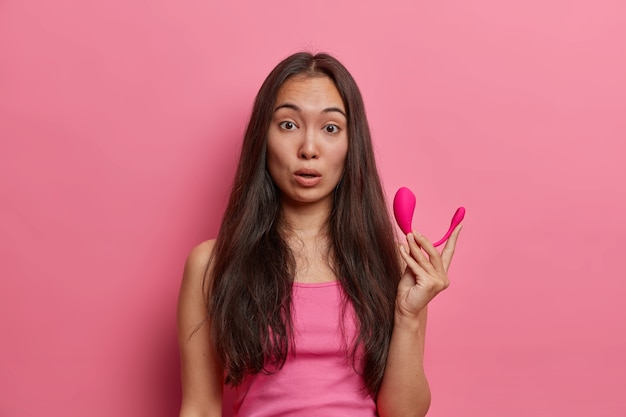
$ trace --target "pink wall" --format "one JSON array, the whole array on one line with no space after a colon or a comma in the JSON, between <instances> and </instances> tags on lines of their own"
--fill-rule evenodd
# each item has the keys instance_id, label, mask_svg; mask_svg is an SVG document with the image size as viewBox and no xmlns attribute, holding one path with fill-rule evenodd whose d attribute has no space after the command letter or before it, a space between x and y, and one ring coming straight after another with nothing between
<instances>
[{"instance_id":1,"label":"pink wall","mask_svg":"<svg viewBox=\"0 0 626 417\"><path fill-rule=\"evenodd\" d=\"M399 1L373 2L324 0L313 3L120 0L105 2L4 0L0 7L0 416L174 416L180 399L174 315L177 291L185 255L194 244L215 235L234 168L238 145L254 94L268 70L284 56L300 49L333 52L351 69L363 90L387 192L391 195L404 184L418 193L417 229L438 239L457 205L466 205L468 216L451 273L452 287L433 303L428 338L427 365L433 391L432 417L625 416L626 280L624 270L626 191L626 4L619 0L477 0Z\"/></svg>"}]
</instances>

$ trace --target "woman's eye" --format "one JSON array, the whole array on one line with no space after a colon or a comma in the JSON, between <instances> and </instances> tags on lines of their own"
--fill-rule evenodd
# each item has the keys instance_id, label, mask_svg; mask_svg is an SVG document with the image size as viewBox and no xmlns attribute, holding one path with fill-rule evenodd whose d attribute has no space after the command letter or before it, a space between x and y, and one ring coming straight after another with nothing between
<instances>
[{"instance_id":1,"label":"woman's eye","mask_svg":"<svg viewBox=\"0 0 626 417\"><path fill-rule=\"evenodd\" d=\"M290 121L284 121L279 124L279 127L286 130L292 130L296 128L296 124Z\"/></svg>"},{"instance_id":2,"label":"woman's eye","mask_svg":"<svg viewBox=\"0 0 626 417\"><path fill-rule=\"evenodd\" d=\"M331 124L324 126L324 130L328 133L338 133L340 129L337 125Z\"/></svg>"}]
</instances>

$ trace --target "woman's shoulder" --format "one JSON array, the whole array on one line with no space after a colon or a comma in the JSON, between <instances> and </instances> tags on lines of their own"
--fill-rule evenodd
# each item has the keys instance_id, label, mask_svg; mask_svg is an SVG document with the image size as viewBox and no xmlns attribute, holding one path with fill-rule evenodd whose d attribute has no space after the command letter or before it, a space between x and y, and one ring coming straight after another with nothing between
<instances>
[{"instance_id":1,"label":"woman's shoulder","mask_svg":"<svg viewBox=\"0 0 626 417\"><path fill-rule=\"evenodd\" d=\"M202 267L206 268L214 249L215 245L215 239L211 239L200 243L193 248L191 250L187 258L186 264L192 267Z\"/></svg>"},{"instance_id":2,"label":"woman's shoulder","mask_svg":"<svg viewBox=\"0 0 626 417\"><path fill-rule=\"evenodd\" d=\"M211 239L203 242L192 248L187 257L185 264L183 278L183 288L186 287L196 288L201 287L205 277L209 268L209 264L215 245L215 240Z\"/></svg>"}]
</instances>

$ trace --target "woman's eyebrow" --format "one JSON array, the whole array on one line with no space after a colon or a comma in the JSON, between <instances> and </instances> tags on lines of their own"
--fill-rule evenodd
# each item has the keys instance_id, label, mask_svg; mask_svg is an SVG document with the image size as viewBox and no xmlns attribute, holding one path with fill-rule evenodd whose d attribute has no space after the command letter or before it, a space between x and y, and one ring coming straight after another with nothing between
<instances>
[{"instance_id":1,"label":"woman's eyebrow","mask_svg":"<svg viewBox=\"0 0 626 417\"><path fill-rule=\"evenodd\" d=\"M330 107L323 110L322 113L335 112L337 112L341 114L347 119L347 116L345 112L341 109L337 107Z\"/></svg>"},{"instance_id":2,"label":"woman's eyebrow","mask_svg":"<svg viewBox=\"0 0 626 417\"><path fill-rule=\"evenodd\" d=\"M278 106L274 109L274 113L275 112L282 108L286 108L291 109L298 112L302 112L302 109L296 105L291 103L285 103ZM347 115L346 114L341 108L337 107L329 107L322 110L321 113L337 112L341 114L347 119Z\"/></svg>"},{"instance_id":3,"label":"woman's eyebrow","mask_svg":"<svg viewBox=\"0 0 626 417\"><path fill-rule=\"evenodd\" d=\"M294 104L289 103L285 103L278 106L274 109L274 113L275 112L282 108L288 108L298 112L301 112L301 109L297 106Z\"/></svg>"}]
</instances>

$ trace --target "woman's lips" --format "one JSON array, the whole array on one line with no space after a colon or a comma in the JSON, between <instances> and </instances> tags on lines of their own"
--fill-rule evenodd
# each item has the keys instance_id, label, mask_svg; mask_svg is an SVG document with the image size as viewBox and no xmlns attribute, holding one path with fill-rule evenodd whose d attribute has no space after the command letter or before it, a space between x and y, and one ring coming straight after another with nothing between
<instances>
[{"instance_id":1,"label":"woman's lips","mask_svg":"<svg viewBox=\"0 0 626 417\"><path fill-rule=\"evenodd\" d=\"M305 187L311 187L317 185L321 180L321 174L314 170L310 170L306 169L304 170L300 170L295 173L294 177L297 183Z\"/></svg>"}]
</instances>

